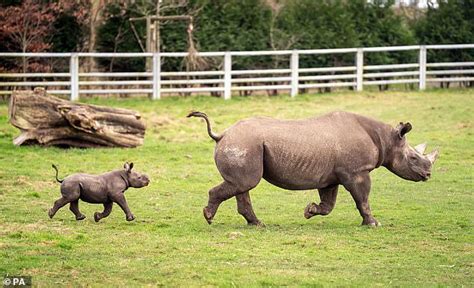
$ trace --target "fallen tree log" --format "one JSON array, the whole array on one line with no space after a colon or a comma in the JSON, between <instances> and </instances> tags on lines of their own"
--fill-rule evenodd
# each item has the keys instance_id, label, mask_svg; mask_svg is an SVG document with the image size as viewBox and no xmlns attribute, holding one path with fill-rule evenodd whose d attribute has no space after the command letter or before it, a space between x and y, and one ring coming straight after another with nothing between
<instances>
[{"instance_id":1,"label":"fallen tree log","mask_svg":"<svg viewBox=\"0 0 474 288\"><path fill-rule=\"evenodd\" d=\"M36 144L47 146L74 147L86 148L99 147L134 147L142 145L145 132L145 126L139 113L131 110L76 103L47 95L43 88L37 88L32 91L16 91L11 95L9 105L9 120L12 125L20 129L22 133L12 141L16 146Z\"/></svg>"}]
</instances>

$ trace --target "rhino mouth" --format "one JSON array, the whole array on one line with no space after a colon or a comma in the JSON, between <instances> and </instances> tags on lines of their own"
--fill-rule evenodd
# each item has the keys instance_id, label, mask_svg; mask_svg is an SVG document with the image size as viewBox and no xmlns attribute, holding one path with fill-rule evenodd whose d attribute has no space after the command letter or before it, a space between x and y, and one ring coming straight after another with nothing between
<instances>
[{"instance_id":1,"label":"rhino mouth","mask_svg":"<svg viewBox=\"0 0 474 288\"><path fill-rule=\"evenodd\" d=\"M149 185L150 181L151 180L146 179L148 180L143 181L141 185L143 186L141 187L145 187Z\"/></svg>"},{"instance_id":2,"label":"rhino mouth","mask_svg":"<svg viewBox=\"0 0 474 288\"><path fill-rule=\"evenodd\" d=\"M421 175L421 180L424 182L428 180L429 180L429 179L431 175L431 173L429 172L426 173Z\"/></svg>"}]
</instances>

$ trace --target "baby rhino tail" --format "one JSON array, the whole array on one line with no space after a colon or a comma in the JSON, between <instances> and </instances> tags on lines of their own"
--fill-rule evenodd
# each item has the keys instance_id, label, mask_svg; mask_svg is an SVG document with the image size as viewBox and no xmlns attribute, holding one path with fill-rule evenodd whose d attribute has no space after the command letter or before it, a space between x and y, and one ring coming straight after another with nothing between
<instances>
[{"instance_id":1,"label":"baby rhino tail","mask_svg":"<svg viewBox=\"0 0 474 288\"><path fill-rule=\"evenodd\" d=\"M58 179L58 167L57 169L56 165L52 164L52 167L55 169L56 173L55 177L57 182L61 183L65 180L64 179L62 180Z\"/></svg>"},{"instance_id":2,"label":"baby rhino tail","mask_svg":"<svg viewBox=\"0 0 474 288\"><path fill-rule=\"evenodd\" d=\"M216 134L212 131L210 123L208 117L205 113L196 111L193 111L187 115L188 119L190 117L200 117L205 119L207 126L208 134L211 138L217 142L222 138L222 135L218 135Z\"/></svg>"}]
</instances>

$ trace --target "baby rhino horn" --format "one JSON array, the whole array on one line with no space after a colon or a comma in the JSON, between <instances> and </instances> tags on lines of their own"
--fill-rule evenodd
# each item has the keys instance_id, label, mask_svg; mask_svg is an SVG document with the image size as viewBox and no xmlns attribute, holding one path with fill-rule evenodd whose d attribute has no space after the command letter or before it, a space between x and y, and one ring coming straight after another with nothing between
<instances>
[{"instance_id":1,"label":"baby rhino horn","mask_svg":"<svg viewBox=\"0 0 474 288\"><path fill-rule=\"evenodd\" d=\"M423 144L420 144L414 147L416 148L414 148L419 154L423 155L426 149L427 145L426 143L421 143Z\"/></svg>"}]
</instances>

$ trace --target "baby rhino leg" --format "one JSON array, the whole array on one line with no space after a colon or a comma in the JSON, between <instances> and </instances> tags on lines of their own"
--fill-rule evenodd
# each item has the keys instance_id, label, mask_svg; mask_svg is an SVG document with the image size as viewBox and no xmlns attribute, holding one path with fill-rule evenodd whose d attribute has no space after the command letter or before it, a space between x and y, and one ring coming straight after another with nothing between
<instances>
[{"instance_id":1,"label":"baby rhino leg","mask_svg":"<svg viewBox=\"0 0 474 288\"><path fill-rule=\"evenodd\" d=\"M78 219L78 214L80 217L81 213L79 211L77 203L73 204L70 202L78 201L80 194L80 184L76 183L63 183L61 186L61 192L62 196L60 199L56 200L52 208L48 212L49 218L53 218L57 211L64 206L69 203L71 203L70 209L76 216L77 221L82 219Z\"/></svg>"},{"instance_id":2,"label":"baby rhino leg","mask_svg":"<svg viewBox=\"0 0 474 288\"><path fill-rule=\"evenodd\" d=\"M70 210L72 211L76 218L76 220L82 220L86 218L86 216L81 213L79 209L78 202L79 201L77 198L77 200L70 202Z\"/></svg>"},{"instance_id":3,"label":"baby rhino leg","mask_svg":"<svg viewBox=\"0 0 474 288\"><path fill-rule=\"evenodd\" d=\"M61 197L61 198L55 201L53 206L48 212L49 217L52 219L58 210L64 206L68 203L70 202L70 200L64 197Z\"/></svg>"},{"instance_id":4,"label":"baby rhino leg","mask_svg":"<svg viewBox=\"0 0 474 288\"><path fill-rule=\"evenodd\" d=\"M129 221L133 221L135 218L131 211L130 210L124 195L123 193L118 193L111 196L111 200L117 203L122 209L126 216L126 220Z\"/></svg>"},{"instance_id":5,"label":"baby rhino leg","mask_svg":"<svg viewBox=\"0 0 474 288\"><path fill-rule=\"evenodd\" d=\"M101 218L102 219L105 218L110 215L110 214L112 210L113 202L109 202L102 204L104 205L104 209L102 213L96 212L94 214L94 218L95 222L99 222Z\"/></svg>"}]
</instances>

